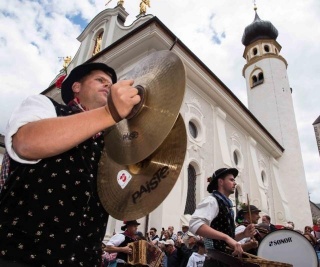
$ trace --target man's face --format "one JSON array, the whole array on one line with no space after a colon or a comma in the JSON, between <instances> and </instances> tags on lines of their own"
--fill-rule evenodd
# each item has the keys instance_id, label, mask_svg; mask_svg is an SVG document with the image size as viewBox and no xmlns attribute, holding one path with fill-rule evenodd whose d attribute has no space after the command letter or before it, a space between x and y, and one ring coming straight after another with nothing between
<instances>
[{"instance_id":1,"label":"man's face","mask_svg":"<svg viewBox=\"0 0 320 267\"><path fill-rule=\"evenodd\" d=\"M150 230L149 233L151 236L155 236L155 231L154 230Z\"/></svg>"},{"instance_id":2,"label":"man's face","mask_svg":"<svg viewBox=\"0 0 320 267\"><path fill-rule=\"evenodd\" d=\"M168 230L171 234L172 232L173 234L174 228L173 226L169 226L168 229Z\"/></svg>"},{"instance_id":3,"label":"man's face","mask_svg":"<svg viewBox=\"0 0 320 267\"><path fill-rule=\"evenodd\" d=\"M77 82L73 84L72 88L74 92L76 97L80 98L80 103L89 109L93 109L107 105L107 97L109 93L112 84L112 80L110 76L100 70L94 70L80 82Z\"/></svg>"},{"instance_id":4,"label":"man's face","mask_svg":"<svg viewBox=\"0 0 320 267\"><path fill-rule=\"evenodd\" d=\"M127 229L128 233L132 234L132 235L136 234L138 227L137 225L130 225L126 227L128 228Z\"/></svg>"},{"instance_id":5,"label":"man's face","mask_svg":"<svg viewBox=\"0 0 320 267\"><path fill-rule=\"evenodd\" d=\"M221 190L221 192L227 196L234 193L235 191L236 184L234 176L232 174L228 174L224 179L220 179L218 180L219 186L220 184L219 190Z\"/></svg>"},{"instance_id":6,"label":"man's face","mask_svg":"<svg viewBox=\"0 0 320 267\"><path fill-rule=\"evenodd\" d=\"M256 224L257 224L259 219L260 219L259 211L252 211L251 214L251 223ZM249 215L249 213L246 213L246 218L248 222L250 220Z\"/></svg>"},{"instance_id":7,"label":"man's face","mask_svg":"<svg viewBox=\"0 0 320 267\"><path fill-rule=\"evenodd\" d=\"M196 242L196 238L192 236L189 236L188 239L188 244L190 245L194 245Z\"/></svg>"},{"instance_id":8,"label":"man's face","mask_svg":"<svg viewBox=\"0 0 320 267\"><path fill-rule=\"evenodd\" d=\"M264 215L262 218L262 223L268 224L269 226L270 222Z\"/></svg>"},{"instance_id":9,"label":"man's face","mask_svg":"<svg viewBox=\"0 0 320 267\"><path fill-rule=\"evenodd\" d=\"M182 228L183 233L184 233L188 232L189 228L190 227L184 226Z\"/></svg>"}]
</instances>

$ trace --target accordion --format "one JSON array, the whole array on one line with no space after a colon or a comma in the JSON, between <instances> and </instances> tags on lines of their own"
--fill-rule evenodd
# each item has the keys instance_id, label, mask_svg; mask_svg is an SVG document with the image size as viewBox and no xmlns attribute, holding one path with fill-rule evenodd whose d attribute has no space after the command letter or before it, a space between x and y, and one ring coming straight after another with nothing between
<instances>
[{"instance_id":1,"label":"accordion","mask_svg":"<svg viewBox=\"0 0 320 267\"><path fill-rule=\"evenodd\" d=\"M132 254L128 254L128 258L127 263L131 265L157 267L161 266L163 260L164 254L159 247L156 246L144 240L140 240L128 244L132 249Z\"/></svg>"}]
</instances>

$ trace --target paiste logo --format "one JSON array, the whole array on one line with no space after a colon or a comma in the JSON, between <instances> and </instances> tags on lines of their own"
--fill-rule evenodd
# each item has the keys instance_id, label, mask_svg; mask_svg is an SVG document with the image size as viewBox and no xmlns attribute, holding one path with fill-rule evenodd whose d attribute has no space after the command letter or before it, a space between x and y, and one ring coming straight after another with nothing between
<instances>
[{"instance_id":1,"label":"paiste logo","mask_svg":"<svg viewBox=\"0 0 320 267\"><path fill-rule=\"evenodd\" d=\"M293 241L292 242L292 237L288 237L288 238L281 239L272 241L269 241L269 247L275 246L288 243L292 243Z\"/></svg>"},{"instance_id":2,"label":"paiste logo","mask_svg":"<svg viewBox=\"0 0 320 267\"><path fill-rule=\"evenodd\" d=\"M164 167L158 169L149 181L148 181L144 184L140 185L140 189L132 194L132 201L135 205L142 196L143 194L150 193L157 188L160 183L161 183L162 179L165 179L169 174L169 168L168 166L164 166Z\"/></svg>"}]
</instances>

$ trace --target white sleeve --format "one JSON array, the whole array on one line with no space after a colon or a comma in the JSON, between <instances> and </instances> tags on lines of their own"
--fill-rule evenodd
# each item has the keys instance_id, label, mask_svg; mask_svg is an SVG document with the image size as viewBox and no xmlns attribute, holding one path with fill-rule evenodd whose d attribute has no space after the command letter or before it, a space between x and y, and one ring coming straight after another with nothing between
<instances>
[{"instance_id":1,"label":"white sleeve","mask_svg":"<svg viewBox=\"0 0 320 267\"><path fill-rule=\"evenodd\" d=\"M117 234L113 236L112 236L110 240L107 242L106 246L111 246L118 247L121 243L125 241L125 236L122 234Z\"/></svg>"},{"instance_id":2,"label":"white sleeve","mask_svg":"<svg viewBox=\"0 0 320 267\"><path fill-rule=\"evenodd\" d=\"M49 118L57 117L55 108L53 104L47 96L41 95L34 95L36 96L31 96L24 100L19 107L14 110L9 120L6 128L5 137L5 146L7 151L11 158L18 162L23 163L30 164L34 164L40 161L42 159L36 160L27 160L19 157L15 152L12 145L12 136L17 132L19 128L28 123L31 122Z\"/></svg>"},{"instance_id":3,"label":"white sleeve","mask_svg":"<svg viewBox=\"0 0 320 267\"><path fill-rule=\"evenodd\" d=\"M243 225L239 225L241 226L236 227L235 231L235 235L236 235L245 231L246 227ZM249 241L250 241L250 238L245 238L241 239L240 241L238 241L240 244L244 244Z\"/></svg>"},{"instance_id":4,"label":"white sleeve","mask_svg":"<svg viewBox=\"0 0 320 267\"><path fill-rule=\"evenodd\" d=\"M189 224L189 231L190 231L195 234L200 227L201 225L205 224L209 226L214 218L216 218L219 212L219 209L218 204L216 198L212 196L207 196L209 197L204 198L198 205L195 211L191 217Z\"/></svg>"}]
</instances>

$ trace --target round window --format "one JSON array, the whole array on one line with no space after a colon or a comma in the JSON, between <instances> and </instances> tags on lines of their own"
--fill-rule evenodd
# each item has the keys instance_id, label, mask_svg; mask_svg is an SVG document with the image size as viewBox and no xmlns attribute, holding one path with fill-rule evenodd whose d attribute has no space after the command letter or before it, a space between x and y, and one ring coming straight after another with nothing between
<instances>
[{"instance_id":1,"label":"round window","mask_svg":"<svg viewBox=\"0 0 320 267\"><path fill-rule=\"evenodd\" d=\"M233 157L235 165L238 166L239 160L238 155L236 151L233 152Z\"/></svg>"},{"instance_id":2,"label":"round window","mask_svg":"<svg viewBox=\"0 0 320 267\"><path fill-rule=\"evenodd\" d=\"M198 130L196 126L193 122L190 121L189 124L189 131L191 135L193 138L197 138L198 134Z\"/></svg>"}]
</instances>

